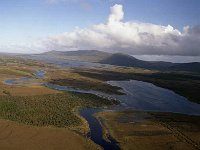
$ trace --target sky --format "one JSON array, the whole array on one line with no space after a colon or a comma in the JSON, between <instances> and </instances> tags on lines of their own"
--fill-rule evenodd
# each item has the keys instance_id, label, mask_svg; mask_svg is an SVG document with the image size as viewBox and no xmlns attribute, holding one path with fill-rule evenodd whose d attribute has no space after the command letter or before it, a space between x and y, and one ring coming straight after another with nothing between
<instances>
[{"instance_id":1,"label":"sky","mask_svg":"<svg viewBox=\"0 0 200 150\"><path fill-rule=\"evenodd\" d=\"M183 57L188 57L188 59L198 61L200 57L200 0L112 0L16 0L1 0L0 5L0 52L21 53L39 53L54 50L63 51L92 49L115 53L120 52L140 57L142 59L149 59L154 57L155 59L167 57L177 59Z\"/></svg>"}]
</instances>

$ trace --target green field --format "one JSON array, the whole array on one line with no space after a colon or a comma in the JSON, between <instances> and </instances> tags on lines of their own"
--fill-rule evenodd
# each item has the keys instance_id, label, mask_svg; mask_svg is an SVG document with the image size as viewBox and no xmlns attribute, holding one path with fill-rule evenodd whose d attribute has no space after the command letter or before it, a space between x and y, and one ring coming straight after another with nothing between
<instances>
[{"instance_id":1,"label":"green field","mask_svg":"<svg viewBox=\"0 0 200 150\"><path fill-rule=\"evenodd\" d=\"M83 107L102 107L112 105L116 103L115 101L109 101L105 99L93 95L87 94L64 93L62 94L40 95L41 96L0 96L0 119L6 119L19 122L26 124L38 126L51 126L58 127L77 126L82 124L81 120L74 112L76 108Z\"/></svg>"}]
</instances>

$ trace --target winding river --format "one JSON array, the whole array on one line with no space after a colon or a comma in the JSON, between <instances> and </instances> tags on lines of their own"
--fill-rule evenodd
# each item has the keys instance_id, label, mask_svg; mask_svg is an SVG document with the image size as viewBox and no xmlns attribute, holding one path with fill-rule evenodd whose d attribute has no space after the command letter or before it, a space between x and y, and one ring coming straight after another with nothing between
<instances>
[{"instance_id":1,"label":"winding river","mask_svg":"<svg viewBox=\"0 0 200 150\"><path fill-rule=\"evenodd\" d=\"M102 129L103 131L101 124L100 125L99 120L93 115L96 113L104 111L104 110L96 108L84 108L80 110L80 115L87 120L87 121L89 125L90 131L88 136L89 136L91 140L92 140L97 144L104 148L106 150L118 150L120 149L118 145L117 146L117 141L110 136L108 136L108 140L110 141L106 141L103 137L103 133Z\"/></svg>"},{"instance_id":2,"label":"winding river","mask_svg":"<svg viewBox=\"0 0 200 150\"><path fill-rule=\"evenodd\" d=\"M172 112L184 114L195 115L200 115L200 104L193 103L184 97L177 94L170 90L159 87L154 85L150 83L139 81L134 80L126 81L109 81L106 83L115 86L121 87L125 95L112 95L97 91L91 90L87 91L87 90L76 89L71 87L57 85L43 82L43 83L39 82L35 82L35 78L20 78L18 79L10 79L3 82L10 85L15 84L43 84L48 87L54 89L64 91L70 91L82 93L89 93L94 94L98 96L110 99L115 99L120 100L121 104L113 108L112 107L112 111L116 111L129 109L136 110L147 111L168 112ZM119 149L116 141L112 137L108 137L109 141L106 141L102 136L102 129L101 125L98 120L94 116L94 114L101 111L107 111L102 109L90 108L84 108L80 110L80 115L85 118L88 122L90 129L89 137L97 144L101 145L105 149ZM45 71L39 69L34 75L38 78L45 78Z\"/></svg>"}]
</instances>

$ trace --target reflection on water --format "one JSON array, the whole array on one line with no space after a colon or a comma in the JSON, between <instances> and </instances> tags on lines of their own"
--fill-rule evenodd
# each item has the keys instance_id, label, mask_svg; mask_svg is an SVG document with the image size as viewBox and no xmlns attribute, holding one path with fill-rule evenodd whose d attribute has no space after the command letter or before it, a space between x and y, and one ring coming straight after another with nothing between
<instances>
[{"instance_id":1,"label":"reflection on water","mask_svg":"<svg viewBox=\"0 0 200 150\"><path fill-rule=\"evenodd\" d=\"M139 81L133 80L129 80L131 81L112 81L106 82L109 84L115 86L121 87L126 94L127 95L114 95L115 98L121 101L124 105L123 107L130 108L136 110L152 111L169 112L174 112L186 114L200 115L200 104L198 104L191 102L186 98L177 94L170 90L159 87L154 85L150 83Z\"/></svg>"},{"instance_id":2,"label":"reflection on water","mask_svg":"<svg viewBox=\"0 0 200 150\"><path fill-rule=\"evenodd\" d=\"M167 89L161 88L150 83L139 81L133 80L129 80L131 81L108 81L107 83L114 86L117 86L122 88L125 95L112 95L97 91L91 90L86 91L88 90L75 89L71 87L55 85L56 84L51 84L47 83L46 85L51 88L64 91L69 91L83 93L89 93L94 94L101 97L112 99L116 99L120 101L121 105L120 106L116 106L115 109L119 110L130 109L148 111L170 112L173 112L187 114L200 115L200 105L195 103L190 102L188 99L177 94L172 91Z\"/></svg>"}]
</instances>

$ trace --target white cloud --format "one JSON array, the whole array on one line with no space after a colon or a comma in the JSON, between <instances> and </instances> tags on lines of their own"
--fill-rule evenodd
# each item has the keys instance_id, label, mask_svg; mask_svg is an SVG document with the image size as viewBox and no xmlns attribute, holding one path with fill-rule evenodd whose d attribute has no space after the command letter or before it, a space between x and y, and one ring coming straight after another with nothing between
<instances>
[{"instance_id":1,"label":"white cloud","mask_svg":"<svg viewBox=\"0 0 200 150\"><path fill-rule=\"evenodd\" d=\"M116 4L111 9L111 13L108 18L106 23L94 25L88 28L75 28L74 31L51 36L46 39L40 43L32 44L34 48L42 51L57 50L61 51L78 50L101 50L111 52L119 52L134 55L181 55L196 56L200 56L200 26L192 27L184 27L182 32L177 29L173 28L171 25L165 26L158 25L150 23L136 22L128 21L130 22L123 22L124 14L123 10L123 6Z\"/></svg>"},{"instance_id":2,"label":"white cloud","mask_svg":"<svg viewBox=\"0 0 200 150\"><path fill-rule=\"evenodd\" d=\"M118 22L122 20L124 16L123 7L124 6L120 5L117 4L112 7L111 8L111 13L108 19L108 22L109 24Z\"/></svg>"}]
</instances>

